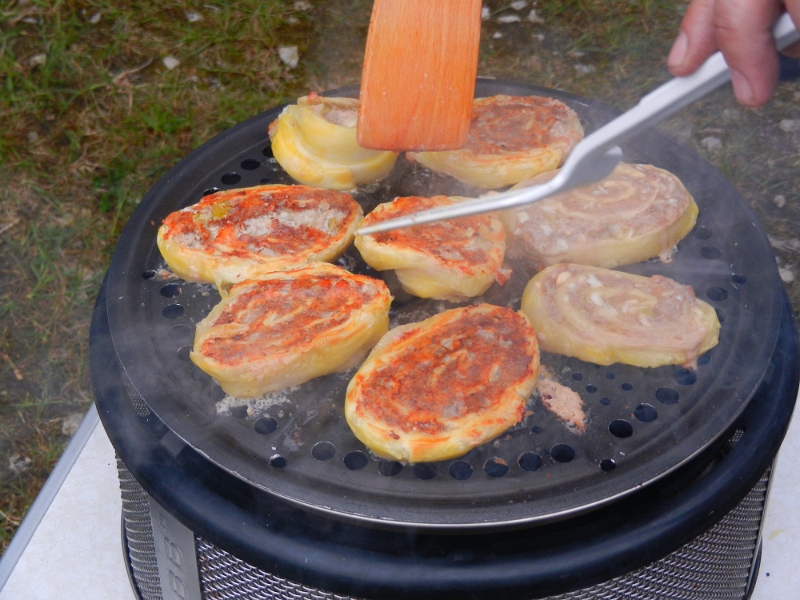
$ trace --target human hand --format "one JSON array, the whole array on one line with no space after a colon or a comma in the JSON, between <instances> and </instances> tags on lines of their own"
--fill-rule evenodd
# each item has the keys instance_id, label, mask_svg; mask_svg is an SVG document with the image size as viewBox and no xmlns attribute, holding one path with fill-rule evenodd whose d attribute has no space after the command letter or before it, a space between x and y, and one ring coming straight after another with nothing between
<instances>
[{"instance_id":1,"label":"human hand","mask_svg":"<svg viewBox=\"0 0 800 600\"><path fill-rule=\"evenodd\" d=\"M668 68L673 75L682 76L692 74L715 50L720 50L730 68L733 87L737 100L745 106L756 107L765 104L772 94L779 75L779 63L772 32L772 26L784 10L788 11L796 27L800 20L800 0L692 0L681 24L680 31L667 59ZM800 42L784 50L784 54L791 56L800 56Z\"/></svg>"}]
</instances>

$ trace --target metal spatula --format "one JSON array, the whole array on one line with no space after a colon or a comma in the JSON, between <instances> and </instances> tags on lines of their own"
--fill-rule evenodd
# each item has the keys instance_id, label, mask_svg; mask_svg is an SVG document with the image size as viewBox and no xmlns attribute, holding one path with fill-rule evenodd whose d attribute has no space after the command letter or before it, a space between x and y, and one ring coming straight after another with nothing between
<instances>
[{"instance_id":1,"label":"metal spatula","mask_svg":"<svg viewBox=\"0 0 800 600\"><path fill-rule=\"evenodd\" d=\"M461 148L466 144L470 122L476 77L481 20L481 0L375 0L369 30L362 74L357 132L358 144L365 148L396 151L417 150L439 151Z\"/></svg>"},{"instance_id":2,"label":"metal spatula","mask_svg":"<svg viewBox=\"0 0 800 600\"><path fill-rule=\"evenodd\" d=\"M730 72L721 53L716 52L693 75L673 79L642 98L637 105L588 136L575 147L556 176L545 184L467 201L445 207L437 208L390 220L359 229L356 234L363 235L425 223L525 205L569 189L597 181L610 174L623 155L618 145L666 118L730 80ZM777 21L773 30L777 48L782 49L799 40L800 36L787 13Z\"/></svg>"}]
</instances>

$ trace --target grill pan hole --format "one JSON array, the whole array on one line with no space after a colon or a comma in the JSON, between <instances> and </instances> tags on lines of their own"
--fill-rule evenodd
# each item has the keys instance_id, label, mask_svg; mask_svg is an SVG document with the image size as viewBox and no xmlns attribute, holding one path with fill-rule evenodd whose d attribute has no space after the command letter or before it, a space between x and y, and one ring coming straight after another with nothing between
<instances>
[{"instance_id":1,"label":"grill pan hole","mask_svg":"<svg viewBox=\"0 0 800 600\"><path fill-rule=\"evenodd\" d=\"M190 353L192 350L192 346L182 346L177 352L178 358L183 361L190 361Z\"/></svg>"},{"instance_id":2,"label":"grill pan hole","mask_svg":"<svg viewBox=\"0 0 800 600\"><path fill-rule=\"evenodd\" d=\"M606 374L606 378L610 380L612 380L615 378L615 374L612 372L607 372Z\"/></svg>"},{"instance_id":3,"label":"grill pan hole","mask_svg":"<svg viewBox=\"0 0 800 600\"><path fill-rule=\"evenodd\" d=\"M543 460L541 456L533 452L526 452L519 456L518 463L523 470L531 472L537 471L543 464Z\"/></svg>"},{"instance_id":4,"label":"grill pan hole","mask_svg":"<svg viewBox=\"0 0 800 600\"><path fill-rule=\"evenodd\" d=\"M624 383L621 385L621 389L625 391L631 391L633 388L632 384L628 383Z\"/></svg>"},{"instance_id":5,"label":"grill pan hole","mask_svg":"<svg viewBox=\"0 0 800 600\"><path fill-rule=\"evenodd\" d=\"M202 193L203 198L204 197L213 194L221 190L220 189L216 187L212 187L207 189Z\"/></svg>"},{"instance_id":6,"label":"grill pan hole","mask_svg":"<svg viewBox=\"0 0 800 600\"><path fill-rule=\"evenodd\" d=\"M276 419L272 417L263 417L254 422L254 430L258 433L263 435L273 433L277 428L278 423Z\"/></svg>"},{"instance_id":7,"label":"grill pan hole","mask_svg":"<svg viewBox=\"0 0 800 600\"><path fill-rule=\"evenodd\" d=\"M613 435L618 438L626 438L631 437L633 433L633 429L632 425L628 422L621 419L612 421L609 425L609 432Z\"/></svg>"},{"instance_id":8,"label":"grill pan hole","mask_svg":"<svg viewBox=\"0 0 800 600\"><path fill-rule=\"evenodd\" d=\"M325 441L314 444L312 451L312 456L319 461L326 461L334 457L336 451L335 447L332 443Z\"/></svg>"},{"instance_id":9,"label":"grill pan hole","mask_svg":"<svg viewBox=\"0 0 800 600\"><path fill-rule=\"evenodd\" d=\"M233 172L224 174L221 178L221 182L226 185L233 185L241 181L241 177L238 173Z\"/></svg>"},{"instance_id":10,"label":"grill pan hole","mask_svg":"<svg viewBox=\"0 0 800 600\"><path fill-rule=\"evenodd\" d=\"M146 280L148 280L153 279L156 275L157 274L155 270L149 270L142 273L142 278Z\"/></svg>"},{"instance_id":11,"label":"grill pan hole","mask_svg":"<svg viewBox=\"0 0 800 600\"><path fill-rule=\"evenodd\" d=\"M248 411L248 405L237 405L239 406L234 406L230 408L230 413L232 417L240 419L247 417Z\"/></svg>"},{"instance_id":12,"label":"grill pan hole","mask_svg":"<svg viewBox=\"0 0 800 600\"><path fill-rule=\"evenodd\" d=\"M274 454L276 455L271 456L269 460L269 464L274 468L279 468L279 469L283 468L287 465L287 461L285 457L284 457L279 454Z\"/></svg>"},{"instance_id":13,"label":"grill pan hole","mask_svg":"<svg viewBox=\"0 0 800 600\"><path fill-rule=\"evenodd\" d=\"M161 295L167 298L172 298L177 296L181 294L182 290L180 285L176 283L169 283L161 287L160 292Z\"/></svg>"},{"instance_id":14,"label":"grill pan hole","mask_svg":"<svg viewBox=\"0 0 800 600\"><path fill-rule=\"evenodd\" d=\"M657 419L658 415L657 410L651 405L646 403L642 403L634 409L634 415L639 421L646 422L651 422Z\"/></svg>"},{"instance_id":15,"label":"grill pan hole","mask_svg":"<svg viewBox=\"0 0 800 600\"><path fill-rule=\"evenodd\" d=\"M180 324L175 326L171 330L171 337L174 339L186 339L190 338L192 334L192 330L186 325Z\"/></svg>"},{"instance_id":16,"label":"grill pan hole","mask_svg":"<svg viewBox=\"0 0 800 600\"><path fill-rule=\"evenodd\" d=\"M721 325L725 320L725 312L718 308L714 308L717 315L718 319Z\"/></svg>"},{"instance_id":17,"label":"grill pan hole","mask_svg":"<svg viewBox=\"0 0 800 600\"><path fill-rule=\"evenodd\" d=\"M429 480L433 478L437 475L437 469L435 465L422 463L414 466L412 470L413 474L419 479L424 480Z\"/></svg>"},{"instance_id":18,"label":"grill pan hole","mask_svg":"<svg viewBox=\"0 0 800 600\"><path fill-rule=\"evenodd\" d=\"M713 246L706 246L701 248L700 252L703 257L711 260L715 259L719 259L722 255L721 251L717 248Z\"/></svg>"},{"instance_id":19,"label":"grill pan hole","mask_svg":"<svg viewBox=\"0 0 800 600\"><path fill-rule=\"evenodd\" d=\"M352 471L363 469L368 463L368 458L366 454L360 451L351 451L344 457L343 461L346 467L347 468Z\"/></svg>"},{"instance_id":20,"label":"grill pan hole","mask_svg":"<svg viewBox=\"0 0 800 600\"><path fill-rule=\"evenodd\" d=\"M565 463L571 462L575 457L576 454L574 449L570 445L561 443L553 446L550 452L551 457L558 462Z\"/></svg>"},{"instance_id":21,"label":"grill pan hole","mask_svg":"<svg viewBox=\"0 0 800 600\"><path fill-rule=\"evenodd\" d=\"M269 184L271 181L271 179L269 178L262 178L260 181L261 184Z\"/></svg>"},{"instance_id":22,"label":"grill pan hole","mask_svg":"<svg viewBox=\"0 0 800 600\"><path fill-rule=\"evenodd\" d=\"M462 481L469 479L473 473L473 468L467 461L455 461L450 466L448 470L451 477L457 480Z\"/></svg>"},{"instance_id":23,"label":"grill pan hole","mask_svg":"<svg viewBox=\"0 0 800 600\"><path fill-rule=\"evenodd\" d=\"M655 394L657 400L663 404L676 404L679 399L679 394L675 389L663 387L658 389Z\"/></svg>"},{"instance_id":24,"label":"grill pan hole","mask_svg":"<svg viewBox=\"0 0 800 600\"><path fill-rule=\"evenodd\" d=\"M544 430L541 426L535 425L531 427L531 433L534 434L541 434Z\"/></svg>"},{"instance_id":25,"label":"grill pan hole","mask_svg":"<svg viewBox=\"0 0 800 600\"><path fill-rule=\"evenodd\" d=\"M261 162L256 159L249 158L244 160L240 165L242 169L247 170L254 170L261 166Z\"/></svg>"},{"instance_id":26,"label":"grill pan hole","mask_svg":"<svg viewBox=\"0 0 800 600\"><path fill-rule=\"evenodd\" d=\"M273 157L273 152L271 146L267 146L262 150L262 154L266 157L270 158Z\"/></svg>"},{"instance_id":27,"label":"grill pan hole","mask_svg":"<svg viewBox=\"0 0 800 600\"><path fill-rule=\"evenodd\" d=\"M594 385L590 384L591 385L587 385L586 388L585 388L588 393L593 393L597 392L598 388Z\"/></svg>"},{"instance_id":28,"label":"grill pan hole","mask_svg":"<svg viewBox=\"0 0 800 600\"><path fill-rule=\"evenodd\" d=\"M162 310L162 317L169 319L176 319L184 315L185 310L183 306L179 304L171 304L166 306Z\"/></svg>"},{"instance_id":29,"label":"grill pan hole","mask_svg":"<svg viewBox=\"0 0 800 600\"><path fill-rule=\"evenodd\" d=\"M389 477L393 477L399 474L403 468L402 464L396 461L381 460L378 464L378 471L381 475Z\"/></svg>"},{"instance_id":30,"label":"grill pan hole","mask_svg":"<svg viewBox=\"0 0 800 600\"><path fill-rule=\"evenodd\" d=\"M680 368L675 371L674 376L675 380L681 385L687 386L692 385L696 382L697 378L696 373L690 369Z\"/></svg>"},{"instance_id":31,"label":"grill pan hole","mask_svg":"<svg viewBox=\"0 0 800 600\"><path fill-rule=\"evenodd\" d=\"M600 467L604 472L608 472L613 471L616 467L615 461L612 459L604 459L600 461Z\"/></svg>"},{"instance_id":32,"label":"grill pan hole","mask_svg":"<svg viewBox=\"0 0 800 600\"><path fill-rule=\"evenodd\" d=\"M577 372L572 374L572 379L578 381L582 380L583 379L583 375L581 373L577 373Z\"/></svg>"},{"instance_id":33,"label":"grill pan hole","mask_svg":"<svg viewBox=\"0 0 800 600\"><path fill-rule=\"evenodd\" d=\"M498 478L502 477L508 473L509 467L504 459L495 457L486 461L484 465L484 470L489 477Z\"/></svg>"},{"instance_id":34,"label":"grill pan hole","mask_svg":"<svg viewBox=\"0 0 800 600\"><path fill-rule=\"evenodd\" d=\"M708 228L704 227L698 227L695 229L694 236L702 240L706 240L711 238L713 234Z\"/></svg>"},{"instance_id":35,"label":"grill pan hole","mask_svg":"<svg viewBox=\"0 0 800 600\"><path fill-rule=\"evenodd\" d=\"M701 356L697 359L697 364L700 365L705 365L709 363L711 359L712 355L711 352L707 352L707 353Z\"/></svg>"},{"instance_id":36,"label":"grill pan hole","mask_svg":"<svg viewBox=\"0 0 800 600\"><path fill-rule=\"evenodd\" d=\"M728 292L724 289L720 287L711 287L705 292L708 298L714 301L722 301L726 300L728 296Z\"/></svg>"},{"instance_id":37,"label":"grill pan hole","mask_svg":"<svg viewBox=\"0 0 800 600\"><path fill-rule=\"evenodd\" d=\"M604 397L600 399L600 403L605 406L607 406L611 404L611 402L610 398L606 397Z\"/></svg>"},{"instance_id":38,"label":"grill pan hole","mask_svg":"<svg viewBox=\"0 0 800 600\"><path fill-rule=\"evenodd\" d=\"M734 274L731 278L734 283L739 284L741 285L746 283L747 279L748 278L744 275L738 274Z\"/></svg>"}]
</instances>

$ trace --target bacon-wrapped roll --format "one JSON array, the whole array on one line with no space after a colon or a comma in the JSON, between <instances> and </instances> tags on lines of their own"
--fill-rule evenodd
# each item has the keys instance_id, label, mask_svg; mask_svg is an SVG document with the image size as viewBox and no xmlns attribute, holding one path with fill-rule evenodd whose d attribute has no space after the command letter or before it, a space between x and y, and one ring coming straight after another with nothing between
<instances>
[{"instance_id":1,"label":"bacon-wrapped roll","mask_svg":"<svg viewBox=\"0 0 800 600\"><path fill-rule=\"evenodd\" d=\"M450 175L463 182L485 189L495 189L521 182L543 172L558 168L572 149L583 136L583 129L575 112L560 101L547 97L498 95L474 100L472 118L466 146L459 150L435 152L409 152L406 156L432 170Z\"/></svg>"},{"instance_id":2,"label":"bacon-wrapped roll","mask_svg":"<svg viewBox=\"0 0 800 600\"><path fill-rule=\"evenodd\" d=\"M387 176L395 164L397 153L366 149L358 145L356 138L356 128L358 100L350 98L331 98L312 93L305 97L299 98L296 105L288 105L268 128L274 157L289 175L301 183L334 190L352 190L358 185L373 183Z\"/></svg>"},{"instance_id":3,"label":"bacon-wrapped roll","mask_svg":"<svg viewBox=\"0 0 800 600\"><path fill-rule=\"evenodd\" d=\"M505 235L501 221L494 215L486 214L445 221L355 237L355 244L365 261L376 270L394 270L404 290L419 297L459 301L482 294L496 281L502 284L508 280L511 272L502 266L506 248ZM379 205L361 222L360 227L435 207L449 205L459 201L458 197L435 196L431 198L413 197L400 197L389 203Z\"/></svg>"},{"instance_id":4,"label":"bacon-wrapped roll","mask_svg":"<svg viewBox=\"0 0 800 600\"><path fill-rule=\"evenodd\" d=\"M388 312L392 298L387 287L380 280L353 274L327 263L317 263L296 269L272 273L233 286L228 297L222 300L197 327L191 359L199 367L214 378L226 393L239 397L255 397L268 392L299 384L318 376L356 367L388 329Z\"/></svg>"},{"instance_id":5,"label":"bacon-wrapped roll","mask_svg":"<svg viewBox=\"0 0 800 600\"><path fill-rule=\"evenodd\" d=\"M699 356L717 344L720 325L713 307L695 297L693 289L657 274L649 278L595 267L570 264L560 264L549 267L535 276L525 288L522 299L522 309L534 326L542 350L575 357L595 364L607 365L617 362L643 367L653 367L671 364L691 364Z\"/></svg>"},{"instance_id":6,"label":"bacon-wrapped roll","mask_svg":"<svg viewBox=\"0 0 800 600\"><path fill-rule=\"evenodd\" d=\"M620 163L610 176L596 183L568 191L518 209L503 211L501 217L509 234L509 255L528 259L537 270L563 261L610 268L660 256L665 263L670 261L672 248L694 227L698 212L696 203L677 177L668 172L650 165ZM520 188L544 183L553 177L557 171L540 175L515 187Z\"/></svg>"},{"instance_id":7,"label":"bacon-wrapped roll","mask_svg":"<svg viewBox=\"0 0 800 600\"><path fill-rule=\"evenodd\" d=\"M471 449L497 436L523 418L525 405L536 381L539 365L539 355L535 333L525 316L511 309L485 304L448 310L421 322L398 326L382 338L349 384L345 404L346 419L356 437L378 455L406 462L426 462L444 460L462 455Z\"/></svg>"},{"instance_id":8,"label":"bacon-wrapped roll","mask_svg":"<svg viewBox=\"0 0 800 600\"><path fill-rule=\"evenodd\" d=\"M204 281L218 284L233 283L254 277L261 273L279 270L313 261L332 261L342 254L352 241L356 225L363 216L362 209L349 194L297 185L265 185L248 188L221 191L205 197L198 203L169 215L158 230L157 242L164 259L176 275L188 281Z\"/></svg>"}]
</instances>

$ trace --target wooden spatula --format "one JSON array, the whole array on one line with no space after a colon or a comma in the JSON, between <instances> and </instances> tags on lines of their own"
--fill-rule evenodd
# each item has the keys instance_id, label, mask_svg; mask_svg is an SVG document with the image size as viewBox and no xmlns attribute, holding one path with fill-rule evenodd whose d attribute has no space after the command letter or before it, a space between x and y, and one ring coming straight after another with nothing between
<instances>
[{"instance_id":1,"label":"wooden spatula","mask_svg":"<svg viewBox=\"0 0 800 600\"><path fill-rule=\"evenodd\" d=\"M357 129L358 143L365 148L397 151L414 150L438 151L461 148L466 144L471 114L477 68L480 27L481 0L375 0L370 25L363 68Z\"/></svg>"}]
</instances>

